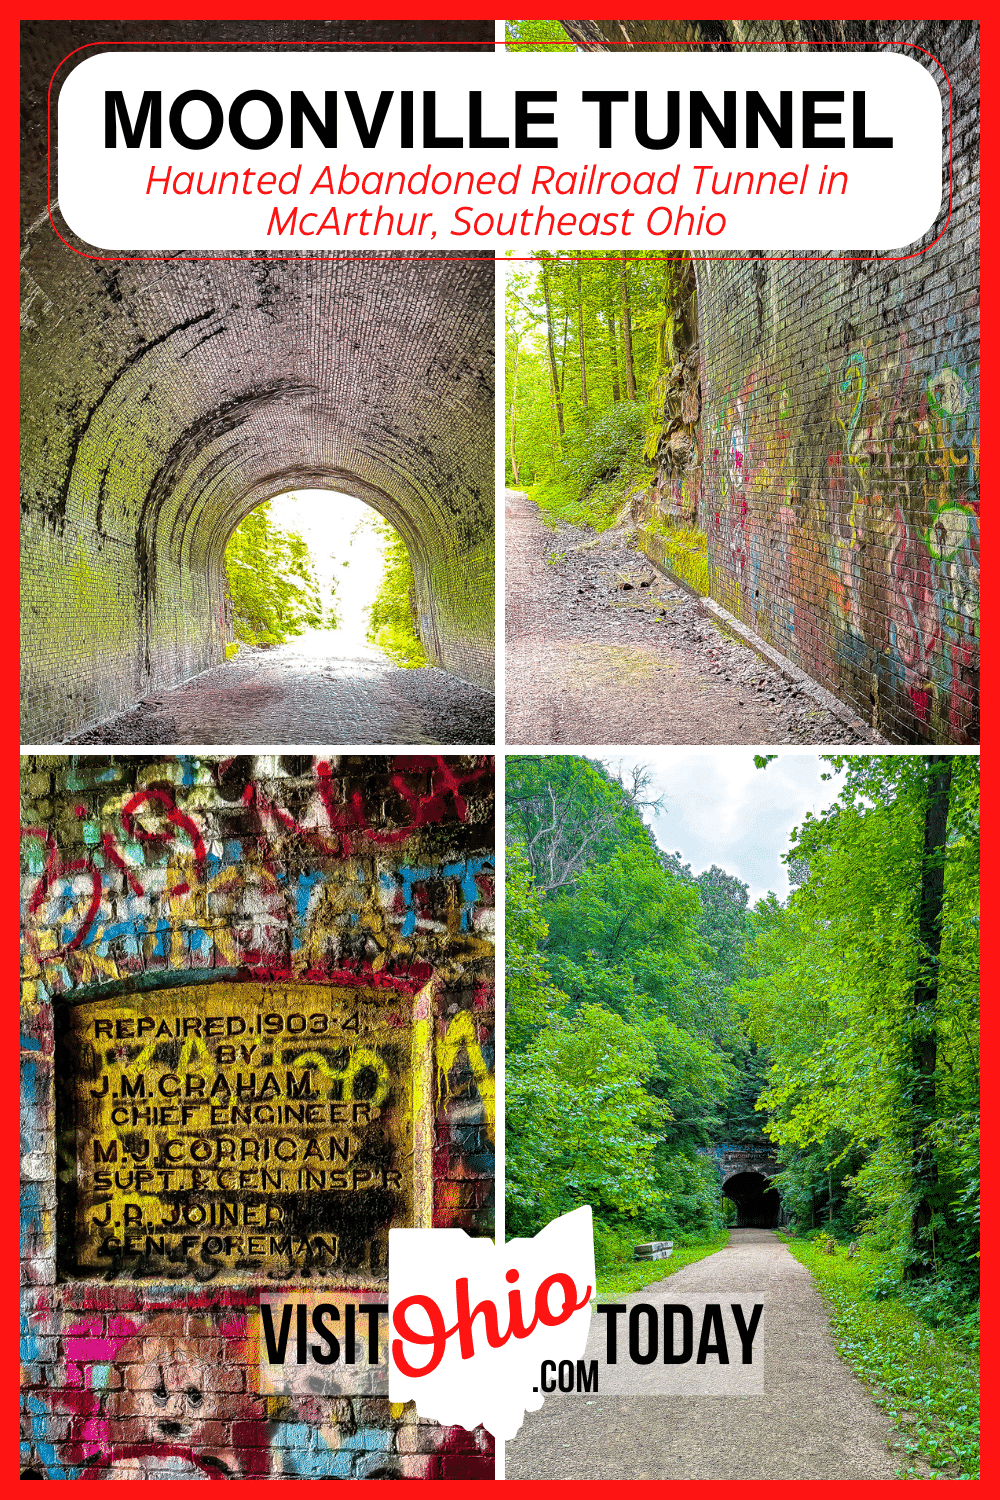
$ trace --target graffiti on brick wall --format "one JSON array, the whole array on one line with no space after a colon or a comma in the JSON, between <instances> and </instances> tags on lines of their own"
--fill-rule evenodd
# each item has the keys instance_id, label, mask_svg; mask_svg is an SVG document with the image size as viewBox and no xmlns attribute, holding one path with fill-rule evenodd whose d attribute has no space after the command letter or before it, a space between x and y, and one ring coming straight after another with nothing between
<instances>
[{"instance_id":1,"label":"graffiti on brick wall","mask_svg":"<svg viewBox=\"0 0 1000 1500\"><path fill-rule=\"evenodd\" d=\"M493 1233L493 1204L490 1189L495 1173L494 1035L492 1021L493 993L485 987L475 997L471 1010L460 1010L440 1021L436 1053L437 1157L435 1163L434 1223L443 1227L461 1227L478 1234Z\"/></svg>"},{"instance_id":2,"label":"graffiti on brick wall","mask_svg":"<svg viewBox=\"0 0 1000 1500\"><path fill-rule=\"evenodd\" d=\"M22 1241L25 1472L37 1478L491 1478L490 1437L436 1426L374 1394L262 1389L252 1334L261 1292L318 1281L362 1300L385 1281L387 1227L397 1221L492 1233L494 1191L492 762L483 757L171 757L165 758L28 757L23 778Z\"/></svg>"},{"instance_id":3,"label":"graffiti on brick wall","mask_svg":"<svg viewBox=\"0 0 1000 1500\"><path fill-rule=\"evenodd\" d=\"M263 1390L253 1329L257 1310L236 1292L188 1298L185 1307L157 1306L155 1294L144 1301L86 1288L75 1306L57 1306L44 1296L22 1321L22 1362L27 1395L22 1453L28 1476L47 1479L164 1480L247 1478L352 1479L491 1478L492 1452L488 1434L419 1422L412 1407L391 1406L385 1398L272 1395Z\"/></svg>"},{"instance_id":4,"label":"graffiti on brick wall","mask_svg":"<svg viewBox=\"0 0 1000 1500\"><path fill-rule=\"evenodd\" d=\"M703 436L713 593L820 680L840 689L853 681L861 710L879 727L910 727L913 735L963 742L975 738L977 721L979 559L979 368L961 362L957 319L951 318L933 342L905 327L817 361L807 376L761 355L730 386L715 381L705 411Z\"/></svg>"},{"instance_id":5,"label":"graffiti on brick wall","mask_svg":"<svg viewBox=\"0 0 1000 1500\"><path fill-rule=\"evenodd\" d=\"M70 814L78 823L69 852L54 829L29 823L22 829L28 872L25 884L24 963L28 1004L87 985L165 969L245 969L287 979L385 974L418 988L442 964L449 973L492 950L492 857L446 858L434 864L393 863L391 850L446 817L464 824L471 800L481 803L491 788L483 763L462 770L437 757L429 774L419 758L401 758L391 780L398 817L374 823L361 787L346 788L322 761L316 764L311 792L293 812L281 804L272 782L226 783L227 764L148 766L140 773L147 784L136 791L98 782Z\"/></svg>"}]
</instances>

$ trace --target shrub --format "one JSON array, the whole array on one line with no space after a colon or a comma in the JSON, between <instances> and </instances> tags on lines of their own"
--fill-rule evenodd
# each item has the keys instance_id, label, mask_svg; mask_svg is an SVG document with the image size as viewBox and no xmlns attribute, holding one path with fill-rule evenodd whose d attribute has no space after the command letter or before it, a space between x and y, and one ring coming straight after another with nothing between
<instances>
[{"instance_id":1,"label":"shrub","mask_svg":"<svg viewBox=\"0 0 1000 1500\"><path fill-rule=\"evenodd\" d=\"M250 644L279 644L309 628L317 628L324 624L322 602L308 546L296 532L285 531L271 521L269 504L262 504L243 520L230 537L225 554L225 565L230 595L234 608L233 630L237 640Z\"/></svg>"},{"instance_id":2,"label":"shrub","mask_svg":"<svg viewBox=\"0 0 1000 1500\"><path fill-rule=\"evenodd\" d=\"M562 457L531 492L531 497L545 510L564 520L592 525L598 530L605 529L615 518L629 492L645 487L649 473L642 457L642 436L647 413L646 403L622 401L605 410L588 426L571 429L566 435Z\"/></svg>"},{"instance_id":3,"label":"shrub","mask_svg":"<svg viewBox=\"0 0 1000 1500\"><path fill-rule=\"evenodd\" d=\"M387 521L380 519L373 523L385 541L385 570L381 584L370 610L367 639L386 653L397 667L425 667L429 662L416 629L415 614L415 581L409 554L403 539Z\"/></svg>"}]
</instances>

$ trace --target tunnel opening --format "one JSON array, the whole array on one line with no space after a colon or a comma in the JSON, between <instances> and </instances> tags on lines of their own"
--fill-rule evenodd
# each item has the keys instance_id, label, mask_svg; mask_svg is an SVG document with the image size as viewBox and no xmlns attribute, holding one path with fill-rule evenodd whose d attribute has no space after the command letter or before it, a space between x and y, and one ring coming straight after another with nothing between
<instances>
[{"instance_id":1,"label":"tunnel opening","mask_svg":"<svg viewBox=\"0 0 1000 1500\"><path fill-rule=\"evenodd\" d=\"M268 646L298 639L318 664L349 660L405 667L423 667L433 664L423 646L415 569L405 539L386 517L365 502L333 490L295 490L260 504L232 532L225 549L226 580L232 605L232 644L225 647L228 656L243 646Z\"/></svg>"},{"instance_id":2,"label":"tunnel opening","mask_svg":"<svg viewBox=\"0 0 1000 1500\"><path fill-rule=\"evenodd\" d=\"M736 1206L736 1228L750 1228L773 1229L778 1227L781 1217L781 1204L779 1192L771 1186L770 1179L761 1172L747 1171L736 1174L725 1181L722 1191Z\"/></svg>"}]
</instances>

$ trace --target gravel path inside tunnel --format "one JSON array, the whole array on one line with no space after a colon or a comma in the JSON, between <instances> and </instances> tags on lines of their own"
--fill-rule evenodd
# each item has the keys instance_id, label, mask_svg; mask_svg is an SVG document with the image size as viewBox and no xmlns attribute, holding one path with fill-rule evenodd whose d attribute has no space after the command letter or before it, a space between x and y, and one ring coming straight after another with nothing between
<instances>
[{"instance_id":1,"label":"gravel path inside tunnel","mask_svg":"<svg viewBox=\"0 0 1000 1500\"><path fill-rule=\"evenodd\" d=\"M523 492L506 491L506 736L510 744L850 744L878 742L853 730L723 630L701 610L697 600L657 572L621 531L596 534L560 523L553 532Z\"/></svg>"},{"instance_id":2,"label":"gravel path inside tunnel","mask_svg":"<svg viewBox=\"0 0 1000 1500\"><path fill-rule=\"evenodd\" d=\"M892 1480L897 1466L887 1445L894 1438L891 1426L861 1383L835 1353L827 1311L807 1272L771 1231L748 1229L731 1231L729 1247L619 1301L631 1307L642 1302L656 1307L706 1293L758 1294L764 1308L752 1351L763 1360L764 1394L656 1396L637 1393L611 1396L598 1393L548 1394L540 1411L528 1414L517 1438L505 1445L507 1480ZM593 1318L585 1358L603 1360L606 1349L605 1317Z\"/></svg>"},{"instance_id":3,"label":"gravel path inside tunnel","mask_svg":"<svg viewBox=\"0 0 1000 1500\"><path fill-rule=\"evenodd\" d=\"M242 647L234 658L175 687L146 697L133 709L105 721L69 742L77 744L306 745L430 744L489 745L494 744L494 695L436 668L395 668L381 653L362 649L350 656L330 657L328 632L310 632L275 648Z\"/></svg>"}]
</instances>

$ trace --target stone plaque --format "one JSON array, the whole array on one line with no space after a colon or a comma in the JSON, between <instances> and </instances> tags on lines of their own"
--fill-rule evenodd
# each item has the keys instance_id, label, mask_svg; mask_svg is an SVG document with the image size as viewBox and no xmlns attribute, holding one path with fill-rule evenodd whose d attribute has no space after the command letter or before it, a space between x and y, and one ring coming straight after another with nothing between
<instances>
[{"instance_id":1,"label":"stone plaque","mask_svg":"<svg viewBox=\"0 0 1000 1500\"><path fill-rule=\"evenodd\" d=\"M362 1285L386 1282L389 1227L429 1223L431 1038L429 1021L414 1022L414 997L391 989L226 983L175 988L94 1001L66 1008L57 1051L62 1161L58 1210L60 1265L63 1276L118 1275L146 1278L295 1280L315 1276Z\"/></svg>"}]
</instances>

